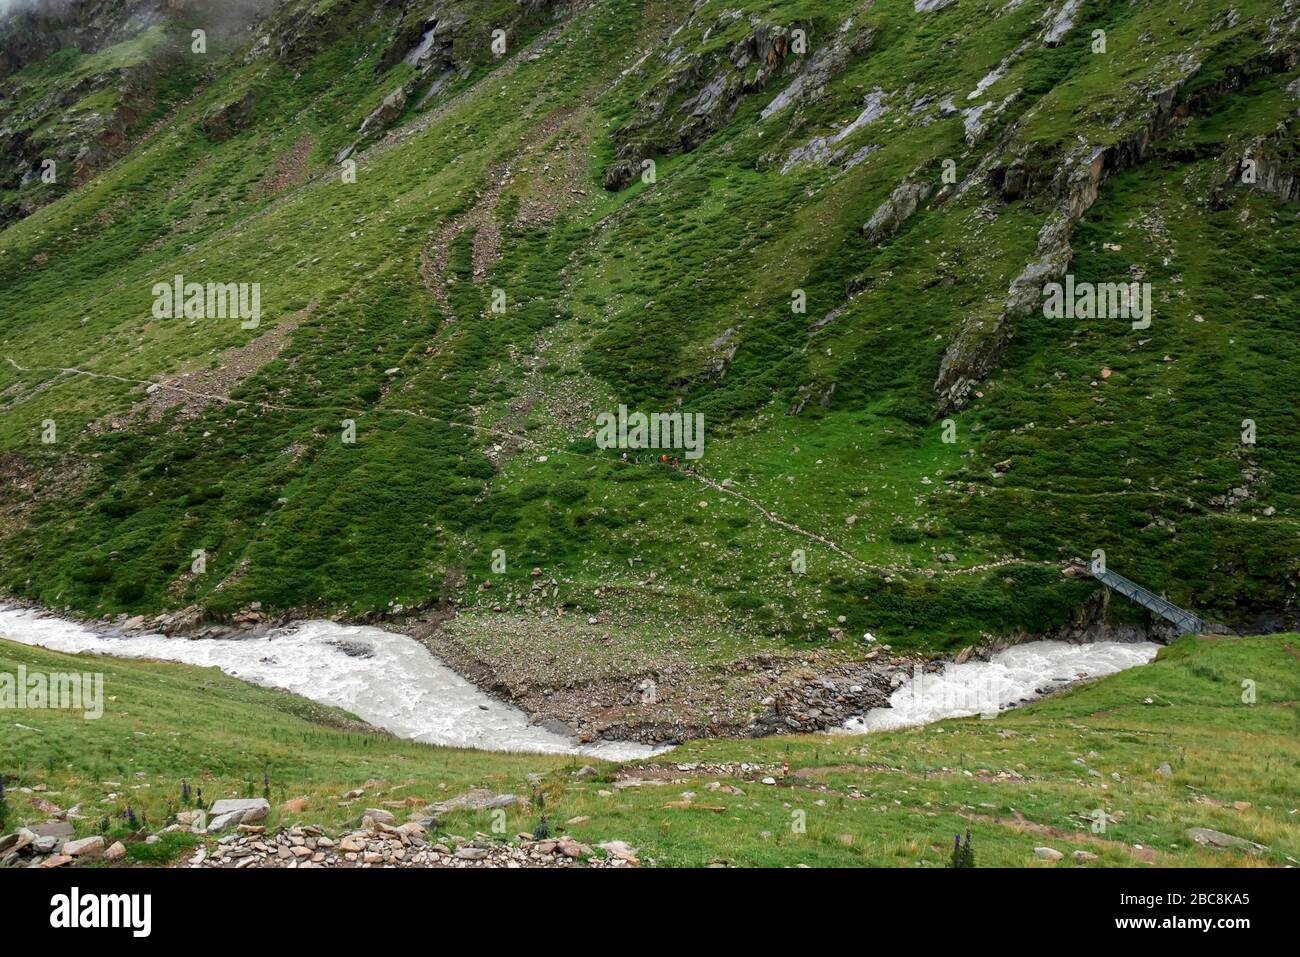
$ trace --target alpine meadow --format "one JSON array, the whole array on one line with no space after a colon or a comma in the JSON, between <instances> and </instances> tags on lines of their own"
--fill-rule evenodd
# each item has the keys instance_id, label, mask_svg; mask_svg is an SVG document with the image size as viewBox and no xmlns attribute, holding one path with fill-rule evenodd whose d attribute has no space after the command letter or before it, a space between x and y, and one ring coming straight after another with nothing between
<instances>
[{"instance_id":1,"label":"alpine meadow","mask_svg":"<svg viewBox=\"0 0 1300 957\"><path fill-rule=\"evenodd\" d=\"M1300 864L1300 8L1296 0L0 0L0 869L54 871L0 883L63 894L50 928L114 926L157 937L205 878L143 884L158 900L113 922L91 889L113 891L126 871L275 871L272 893L313 893L284 869L344 869L366 894L365 869L998 868L1006 891L1068 922L1063 896L1084 894L1098 926L1251 927L1249 902L1213 881L1167 913L1118 890L1144 886L1175 906L1174 884L1020 882L1042 870L1193 868L1279 870Z\"/></svg>"}]
</instances>

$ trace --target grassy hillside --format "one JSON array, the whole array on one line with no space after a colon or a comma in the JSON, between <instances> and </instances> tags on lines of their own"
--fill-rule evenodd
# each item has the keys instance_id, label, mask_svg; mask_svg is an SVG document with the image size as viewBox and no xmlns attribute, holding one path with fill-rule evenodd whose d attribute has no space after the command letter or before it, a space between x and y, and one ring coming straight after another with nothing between
<instances>
[{"instance_id":1,"label":"grassy hillside","mask_svg":"<svg viewBox=\"0 0 1300 957\"><path fill-rule=\"evenodd\" d=\"M1057 866L1073 866L1073 849L1098 855L1088 866L1284 866L1300 860L1300 744L1300 635L1261 638L1183 639L1163 650L1155 663L1094 682L989 720L949 720L926 728L869 735L691 742L657 762L599 766L597 776L575 776L578 762L562 757L473 752L419 745L358 731L345 715L283 693L250 686L212 670L170 664L65 655L0 641L0 672L102 670L109 699L101 720L61 711L5 712L0 757L11 812L8 828L45 819L32 802L40 797L64 808L82 804L78 833L98 833L105 815L113 834L126 834L126 807L158 829L180 805L180 780L202 787L205 800L262 793L262 775L268 774L274 809L286 798L308 797L308 810L290 814L273 809L269 825L315 822L332 834L357 822L363 808L389 801L420 803L447 799L475 785L543 798L550 824L586 843L625 839L654 864L942 866L954 833L971 831L979 866L1054 866L1036 859L1033 848L1048 845L1066 856ZM1188 827L1209 827L1268 847L1258 854L1194 846L1185 835ZM491 813L456 812L441 821L447 833L491 832ZM165 859L199 838L170 834L162 845L131 844L133 859ZM533 829L542 806L511 810L506 834ZM1243 704L1243 681L1255 682L1255 702ZM359 801L344 795L377 778Z\"/></svg>"},{"instance_id":2,"label":"grassy hillside","mask_svg":"<svg viewBox=\"0 0 1300 957\"><path fill-rule=\"evenodd\" d=\"M1096 588L1060 571L1103 548L1112 567L1183 604L1238 626L1276 626L1294 616L1300 427L1295 420L1300 219L1286 177L1296 167L1296 21L1268 0L1084 0L1068 30L1049 37L1060 3L963 0L920 12L911 0L502 3L289 0L248 33L214 37L198 81L109 168L0 232L0 586L52 606L100 615L196 606L217 619L247 608L353 615L457 605L468 623L566 613L625 620L628 635L778 648L872 631L900 648L956 648L988 634L1051 630ZM1064 258L1079 281L1152 283L1153 325L1139 334L1126 319L1054 320L1007 305L1014 282L1043 250L1039 232L1073 208L1079 215ZM704 413L706 454L693 470L659 463L657 453L597 449L594 417L619 406ZM180 274L192 282L261 283L261 321L152 318L153 286ZM29 93L81 77L83 59L53 54L0 83ZM914 214L863 234L900 186L928 187ZM158 25L183 55L202 5ZM427 62L415 56L430 18L439 23ZM1267 175L1244 183L1237 167L1250 156Z\"/></svg>"}]
</instances>

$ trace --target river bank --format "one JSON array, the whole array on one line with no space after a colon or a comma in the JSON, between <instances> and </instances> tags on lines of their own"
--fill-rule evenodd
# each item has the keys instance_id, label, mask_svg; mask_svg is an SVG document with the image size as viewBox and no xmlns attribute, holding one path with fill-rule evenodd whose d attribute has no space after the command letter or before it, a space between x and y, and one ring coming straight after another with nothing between
<instances>
[{"instance_id":1,"label":"river bank","mask_svg":"<svg viewBox=\"0 0 1300 957\"><path fill-rule=\"evenodd\" d=\"M254 623L245 631L224 630L201 638L163 634L142 618L78 623L29 605L0 604L0 636L61 651L171 660L216 668L254 683L282 688L349 711L371 724L415 741L475 749L569 753L613 760L642 759L683 741L709 737L752 737L814 731L873 731L965 715L992 715L1085 678L1109 674L1152 660L1157 646L1148 642L1033 642L987 652L967 651L950 661L896 656L883 644L856 658L839 649L752 655L712 669L697 667L680 654L656 662L650 678L598 677L583 673L586 652L582 630L565 624L570 659L554 663L559 678L542 676L525 653L499 655L510 667L488 665L436 621L409 622L391 629L318 620ZM525 645L539 635L522 629L515 637Z\"/></svg>"}]
</instances>

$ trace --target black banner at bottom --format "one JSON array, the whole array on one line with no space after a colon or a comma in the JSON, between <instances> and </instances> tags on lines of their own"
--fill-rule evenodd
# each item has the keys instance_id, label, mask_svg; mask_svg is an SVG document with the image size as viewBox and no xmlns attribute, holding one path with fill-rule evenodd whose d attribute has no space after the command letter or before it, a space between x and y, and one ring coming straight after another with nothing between
<instances>
[{"instance_id":1,"label":"black banner at bottom","mask_svg":"<svg viewBox=\"0 0 1300 957\"><path fill-rule=\"evenodd\" d=\"M869 913L901 928L912 918L930 928L940 921L970 931L994 923L1000 931L1068 933L1074 938L1197 934L1229 944L1236 935L1262 930L1278 933L1288 924L1300 884L1288 870L887 870L484 870L480 869L372 870L205 870L91 868L59 871L0 870L0 910L18 920L25 937L97 937L131 946L156 942L195 943L195 934L215 922L236 921L241 938L265 944L302 939L305 926L322 931L353 916L363 923L387 915L462 922L477 919L508 934L516 926L523 937L539 929L532 919L501 919L529 914L542 921L586 917L605 922L620 915L636 924L700 918L679 910L691 901L717 900L713 919L770 933L783 927L806 935L799 911L808 907L818 914L838 913L841 921ZM765 902L736 913L733 905L744 900Z\"/></svg>"}]
</instances>

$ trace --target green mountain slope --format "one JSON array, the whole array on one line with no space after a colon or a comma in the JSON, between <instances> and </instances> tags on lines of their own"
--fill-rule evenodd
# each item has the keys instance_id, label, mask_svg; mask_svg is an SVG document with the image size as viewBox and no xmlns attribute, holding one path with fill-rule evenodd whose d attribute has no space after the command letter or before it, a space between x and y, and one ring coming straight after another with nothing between
<instances>
[{"instance_id":1,"label":"green mountain slope","mask_svg":"<svg viewBox=\"0 0 1300 957\"><path fill-rule=\"evenodd\" d=\"M1148 625L1129 609L1105 608L1088 580L1062 572L1102 548L1111 568L1231 626L1275 628L1295 619L1297 426L1297 64L1300 10L1268 0L1035 0L513 3L289 1L249 11L251 27L209 31L207 53L187 53L206 6L159 13L151 29L182 66L162 70L152 102L163 121L130 127L119 157L76 187L64 179L0 234L0 582L8 591L89 615L191 608L185 620L226 620L248 609L354 615L461 610L456 629L524 626L564 613L644 639L777 650L794 641L834 645L870 631L902 648L955 648L992 633L1049 632L1071 621ZM704 414L704 457L663 464L659 452L598 448L595 417L618 409ZM1042 286L1069 273L1078 283L1151 283L1151 321L1044 317ZM261 318L154 318L155 283L259 283ZM5 116L24 115L33 92L77 83L85 58L52 49L0 77Z\"/></svg>"}]
</instances>

